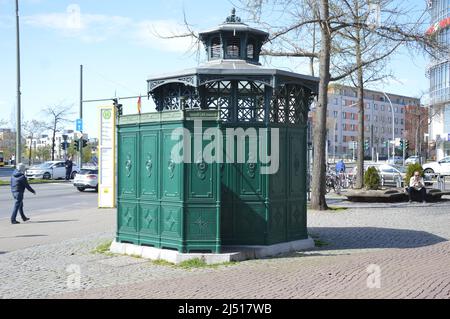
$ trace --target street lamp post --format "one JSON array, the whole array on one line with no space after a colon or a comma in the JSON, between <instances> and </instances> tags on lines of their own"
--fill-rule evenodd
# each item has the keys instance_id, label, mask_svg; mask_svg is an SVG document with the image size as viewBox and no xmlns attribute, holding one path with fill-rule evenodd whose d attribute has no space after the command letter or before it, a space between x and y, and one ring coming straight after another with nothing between
<instances>
[{"instance_id":1,"label":"street lamp post","mask_svg":"<svg viewBox=\"0 0 450 319\"><path fill-rule=\"evenodd\" d=\"M385 92L383 92L384 96L388 99L389 102L391 107L392 117L392 141L393 145L392 152L392 156L393 164L395 164L395 118L394 109L391 100Z\"/></svg>"},{"instance_id":2,"label":"street lamp post","mask_svg":"<svg viewBox=\"0 0 450 319\"><path fill-rule=\"evenodd\" d=\"M16 158L15 164L22 163L21 136L21 89L20 66L20 46L19 23L19 7L18 0L16 0L16 47L17 53L16 51L17 57L17 95L16 118L16 154L15 158Z\"/></svg>"}]
</instances>

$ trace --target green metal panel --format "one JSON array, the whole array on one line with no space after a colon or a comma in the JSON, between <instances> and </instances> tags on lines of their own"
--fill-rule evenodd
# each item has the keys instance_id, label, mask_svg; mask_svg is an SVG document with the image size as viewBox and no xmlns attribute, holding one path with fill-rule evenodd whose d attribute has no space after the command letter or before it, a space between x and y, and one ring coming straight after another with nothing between
<instances>
[{"instance_id":1,"label":"green metal panel","mask_svg":"<svg viewBox=\"0 0 450 319\"><path fill-rule=\"evenodd\" d=\"M177 164L172 158L171 153L173 148L178 142L171 139L173 129L170 125L169 128L164 127L161 133L161 152L160 173L162 182L161 185L162 194L161 198L163 201L178 202L182 202L182 195L183 185L182 181L183 177L183 164Z\"/></svg>"},{"instance_id":2,"label":"green metal panel","mask_svg":"<svg viewBox=\"0 0 450 319\"><path fill-rule=\"evenodd\" d=\"M125 132L120 135L119 144L120 144L118 158L118 190L118 197L121 199L137 199L137 171L138 165L137 158L138 160L137 151L137 133L133 131Z\"/></svg>"},{"instance_id":3,"label":"green metal panel","mask_svg":"<svg viewBox=\"0 0 450 319\"><path fill-rule=\"evenodd\" d=\"M159 158L159 130L146 130L140 132L140 168L139 172L140 192L140 200L150 200L155 201L159 200L159 176L160 176L158 168L160 163Z\"/></svg>"},{"instance_id":4,"label":"green metal panel","mask_svg":"<svg viewBox=\"0 0 450 319\"><path fill-rule=\"evenodd\" d=\"M183 233L183 225L184 221L183 216L183 207L181 206L170 205L166 204L160 206L161 212L161 248L176 249L184 252Z\"/></svg>"},{"instance_id":5,"label":"green metal panel","mask_svg":"<svg viewBox=\"0 0 450 319\"><path fill-rule=\"evenodd\" d=\"M141 202L139 206L139 234L140 244L149 246L160 247L161 238L160 233L160 205L158 204Z\"/></svg>"},{"instance_id":6,"label":"green metal panel","mask_svg":"<svg viewBox=\"0 0 450 319\"><path fill-rule=\"evenodd\" d=\"M138 244L138 236L137 232L138 226L138 221L137 212L138 206L135 202L131 202L119 201L118 208L118 218L117 222L118 232L118 236L120 241Z\"/></svg>"},{"instance_id":7,"label":"green metal panel","mask_svg":"<svg viewBox=\"0 0 450 319\"><path fill-rule=\"evenodd\" d=\"M209 207L199 207L194 205L190 205L185 209L186 227L186 248L188 252L202 251L206 250L216 252L220 252L220 233L217 228L218 220L218 213L216 207L213 206Z\"/></svg>"}]
</instances>

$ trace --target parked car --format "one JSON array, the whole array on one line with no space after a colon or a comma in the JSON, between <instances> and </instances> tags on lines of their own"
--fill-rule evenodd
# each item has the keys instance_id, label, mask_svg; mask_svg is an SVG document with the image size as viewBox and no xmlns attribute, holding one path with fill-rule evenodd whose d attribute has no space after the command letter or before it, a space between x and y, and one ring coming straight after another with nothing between
<instances>
[{"instance_id":1,"label":"parked car","mask_svg":"<svg viewBox=\"0 0 450 319\"><path fill-rule=\"evenodd\" d=\"M65 162L63 161L49 161L38 165L30 167L26 172L26 177L30 179L65 179L66 175ZM76 176L79 171L78 167L74 162L73 165L71 179L72 179Z\"/></svg>"},{"instance_id":2,"label":"parked car","mask_svg":"<svg viewBox=\"0 0 450 319\"><path fill-rule=\"evenodd\" d=\"M384 185L392 186L396 186L397 184L397 180L400 179L402 184L405 179L406 175L406 170L405 168L401 166L384 164L385 165L380 165L376 167L380 175L380 177L384 179Z\"/></svg>"},{"instance_id":3,"label":"parked car","mask_svg":"<svg viewBox=\"0 0 450 319\"><path fill-rule=\"evenodd\" d=\"M411 156L405 160L405 165L416 164L420 163L420 157L418 156Z\"/></svg>"},{"instance_id":4,"label":"parked car","mask_svg":"<svg viewBox=\"0 0 450 319\"><path fill-rule=\"evenodd\" d=\"M423 165L424 173L427 174L435 174L450 175L450 157L445 157L441 160L436 162L433 162L427 163Z\"/></svg>"},{"instance_id":5,"label":"parked car","mask_svg":"<svg viewBox=\"0 0 450 319\"><path fill-rule=\"evenodd\" d=\"M392 157L389 158L386 163L390 165L403 165L403 157L399 156L395 156L393 160Z\"/></svg>"},{"instance_id":6,"label":"parked car","mask_svg":"<svg viewBox=\"0 0 450 319\"><path fill-rule=\"evenodd\" d=\"M86 169L82 169L76 176L73 182L73 184L80 192L84 192L87 189L96 189L94 190L98 192L98 169L96 168L90 168Z\"/></svg>"}]
</instances>

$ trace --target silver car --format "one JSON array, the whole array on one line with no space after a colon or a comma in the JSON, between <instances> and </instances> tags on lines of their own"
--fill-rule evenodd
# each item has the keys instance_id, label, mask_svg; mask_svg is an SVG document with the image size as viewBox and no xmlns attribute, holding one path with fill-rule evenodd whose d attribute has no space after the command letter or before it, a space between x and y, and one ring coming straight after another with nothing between
<instances>
[{"instance_id":1,"label":"silver car","mask_svg":"<svg viewBox=\"0 0 450 319\"><path fill-rule=\"evenodd\" d=\"M397 186L397 181L401 181L400 182L403 186L406 175L406 170L404 167L395 165L391 165L385 164L386 165L381 165L376 167L378 171L380 176L384 181L384 185L391 186Z\"/></svg>"},{"instance_id":2,"label":"silver car","mask_svg":"<svg viewBox=\"0 0 450 319\"><path fill-rule=\"evenodd\" d=\"M80 192L84 192L87 189L93 189L98 192L98 170L97 168L93 168L91 169L82 169L75 177L73 184Z\"/></svg>"},{"instance_id":3,"label":"silver car","mask_svg":"<svg viewBox=\"0 0 450 319\"><path fill-rule=\"evenodd\" d=\"M65 162L63 161L49 161L39 165L33 166L26 170L26 177L30 179L65 179L66 175ZM71 180L75 177L79 170L76 164L74 162L73 164L71 176Z\"/></svg>"}]
</instances>

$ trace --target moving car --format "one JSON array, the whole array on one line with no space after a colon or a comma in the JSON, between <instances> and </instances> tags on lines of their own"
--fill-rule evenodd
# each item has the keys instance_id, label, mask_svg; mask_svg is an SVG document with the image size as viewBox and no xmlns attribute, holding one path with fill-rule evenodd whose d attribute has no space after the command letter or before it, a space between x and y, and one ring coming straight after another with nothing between
<instances>
[{"instance_id":1,"label":"moving car","mask_svg":"<svg viewBox=\"0 0 450 319\"><path fill-rule=\"evenodd\" d=\"M30 179L65 179L66 174L65 163L64 161L49 161L38 165L30 167L26 172L26 177ZM80 170L74 162L72 170L71 179L75 177Z\"/></svg>"},{"instance_id":2,"label":"moving car","mask_svg":"<svg viewBox=\"0 0 450 319\"><path fill-rule=\"evenodd\" d=\"M416 164L420 163L420 157L418 156L410 156L407 160L406 158L405 165Z\"/></svg>"},{"instance_id":3,"label":"moving car","mask_svg":"<svg viewBox=\"0 0 450 319\"><path fill-rule=\"evenodd\" d=\"M441 160L436 162L433 162L427 163L423 165L424 173L427 174L435 174L450 175L450 157L445 157Z\"/></svg>"},{"instance_id":4,"label":"moving car","mask_svg":"<svg viewBox=\"0 0 450 319\"><path fill-rule=\"evenodd\" d=\"M76 176L73 182L73 184L80 192L84 192L87 189L95 189L95 191L98 191L98 169L96 168L88 168L86 169L82 169Z\"/></svg>"}]
</instances>

